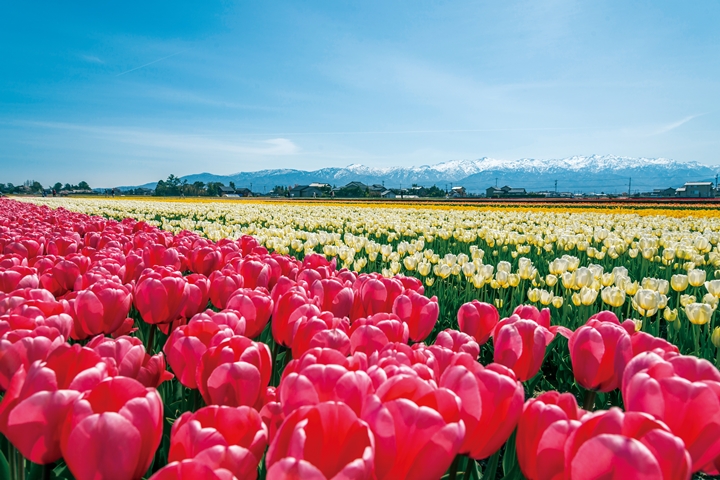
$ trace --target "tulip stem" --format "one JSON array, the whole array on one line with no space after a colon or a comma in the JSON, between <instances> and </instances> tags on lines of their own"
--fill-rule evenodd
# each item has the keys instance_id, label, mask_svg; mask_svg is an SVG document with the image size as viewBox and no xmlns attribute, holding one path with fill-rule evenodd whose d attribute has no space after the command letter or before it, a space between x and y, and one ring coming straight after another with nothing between
<instances>
[{"instance_id":1,"label":"tulip stem","mask_svg":"<svg viewBox=\"0 0 720 480\"><path fill-rule=\"evenodd\" d=\"M700 326L696 324L693 324L694 342L695 352L694 350L694 355L698 357L700 356Z\"/></svg>"},{"instance_id":2,"label":"tulip stem","mask_svg":"<svg viewBox=\"0 0 720 480\"><path fill-rule=\"evenodd\" d=\"M152 355L155 353L154 345L155 337L155 333L157 329L158 328L156 324L151 324L147 342L147 349L149 354Z\"/></svg>"},{"instance_id":3,"label":"tulip stem","mask_svg":"<svg viewBox=\"0 0 720 480\"><path fill-rule=\"evenodd\" d=\"M43 470L42 479L45 480L50 480L52 476L52 473L54 465L53 463L43 464Z\"/></svg>"},{"instance_id":4,"label":"tulip stem","mask_svg":"<svg viewBox=\"0 0 720 480\"><path fill-rule=\"evenodd\" d=\"M12 455L14 456L15 471L10 473L14 476L14 479L19 480L24 480L25 477L24 458L20 452L14 446Z\"/></svg>"},{"instance_id":5,"label":"tulip stem","mask_svg":"<svg viewBox=\"0 0 720 480\"><path fill-rule=\"evenodd\" d=\"M468 457L466 464L463 480L470 480L472 475L472 471L475 470L475 460L472 458Z\"/></svg>"},{"instance_id":6,"label":"tulip stem","mask_svg":"<svg viewBox=\"0 0 720 480\"><path fill-rule=\"evenodd\" d=\"M586 390L584 398L583 408L588 411L593 411L594 409L596 397L596 391L592 390Z\"/></svg>"},{"instance_id":7,"label":"tulip stem","mask_svg":"<svg viewBox=\"0 0 720 480\"><path fill-rule=\"evenodd\" d=\"M454 459L451 465L450 464L448 480L456 480L458 467L459 466L459 462L461 455L457 454Z\"/></svg>"},{"instance_id":8,"label":"tulip stem","mask_svg":"<svg viewBox=\"0 0 720 480\"><path fill-rule=\"evenodd\" d=\"M488 462L486 469L483 473L482 480L495 480L497 473L497 469L499 461L500 449L491 456Z\"/></svg>"}]
</instances>

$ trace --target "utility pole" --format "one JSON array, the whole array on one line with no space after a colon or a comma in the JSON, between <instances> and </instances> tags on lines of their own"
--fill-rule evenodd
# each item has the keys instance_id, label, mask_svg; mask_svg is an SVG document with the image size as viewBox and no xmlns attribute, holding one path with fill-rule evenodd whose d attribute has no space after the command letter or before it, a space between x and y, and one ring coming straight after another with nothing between
<instances>
[{"instance_id":1,"label":"utility pole","mask_svg":"<svg viewBox=\"0 0 720 480\"><path fill-rule=\"evenodd\" d=\"M554 182L555 188L554 186L555 192L557 195L557 180L555 180Z\"/></svg>"},{"instance_id":2,"label":"utility pole","mask_svg":"<svg viewBox=\"0 0 720 480\"><path fill-rule=\"evenodd\" d=\"M497 189L498 185L498 179L496 176L496 184L495 186Z\"/></svg>"},{"instance_id":3,"label":"utility pole","mask_svg":"<svg viewBox=\"0 0 720 480\"><path fill-rule=\"evenodd\" d=\"M632 179L630 176L629 178L628 195L630 196L632 193L631 187L632 183Z\"/></svg>"}]
</instances>

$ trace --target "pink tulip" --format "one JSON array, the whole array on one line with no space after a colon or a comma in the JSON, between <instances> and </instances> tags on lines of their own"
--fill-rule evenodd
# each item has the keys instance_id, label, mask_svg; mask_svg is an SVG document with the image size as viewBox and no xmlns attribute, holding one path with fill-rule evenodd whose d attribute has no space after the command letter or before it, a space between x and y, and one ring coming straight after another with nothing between
<instances>
[{"instance_id":1,"label":"pink tulip","mask_svg":"<svg viewBox=\"0 0 720 480\"><path fill-rule=\"evenodd\" d=\"M272 269L268 264L258 259L250 258L246 258L236 266L236 269L243 278L244 282L243 286L247 288L254 289L258 287L267 288L271 288L270 281L272 274Z\"/></svg>"},{"instance_id":2,"label":"pink tulip","mask_svg":"<svg viewBox=\"0 0 720 480\"><path fill-rule=\"evenodd\" d=\"M198 248L192 250L188 258L188 265L191 271L205 276L209 276L215 271L221 268L223 260L223 256L220 250L212 246L206 246Z\"/></svg>"},{"instance_id":3,"label":"pink tulip","mask_svg":"<svg viewBox=\"0 0 720 480\"><path fill-rule=\"evenodd\" d=\"M375 437L376 448L375 459L375 474L378 480L401 478L428 479L439 479L448 468L460 449L465 435L465 427L461 417L459 398L449 390L436 387L415 375L396 375L381 385L376 394L368 398L362 417L370 426Z\"/></svg>"},{"instance_id":4,"label":"pink tulip","mask_svg":"<svg viewBox=\"0 0 720 480\"><path fill-rule=\"evenodd\" d=\"M210 467L214 470L221 468L229 471L238 478L254 479L257 475L257 467L268 444L268 431L257 411L247 406L236 407L218 406L214 405L202 408L195 412L186 412L175 421L172 428L168 461L172 462L193 459Z\"/></svg>"},{"instance_id":5,"label":"pink tulip","mask_svg":"<svg viewBox=\"0 0 720 480\"><path fill-rule=\"evenodd\" d=\"M555 337L548 329L532 320L521 319L516 313L512 316L499 322L495 328L493 336L494 350L494 361L513 370L519 380L524 382L535 376L539 371L545 356L546 349Z\"/></svg>"},{"instance_id":6,"label":"pink tulip","mask_svg":"<svg viewBox=\"0 0 720 480\"><path fill-rule=\"evenodd\" d=\"M437 321L439 314L439 309L437 297L428 298L413 291L410 291L397 297L394 302L392 309L395 314L409 326L409 336L412 341L417 342L424 340L432 331Z\"/></svg>"},{"instance_id":7,"label":"pink tulip","mask_svg":"<svg viewBox=\"0 0 720 480\"><path fill-rule=\"evenodd\" d=\"M674 434L682 439L692 458L692 470L697 472L720 455L720 372L706 360L690 356L682 356L672 353L662 359L658 351L642 353L629 362L624 375L622 391L626 410L648 413L666 424Z\"/></svg>"},{"instance_id":8,"label":"pink tulip","mask_svg":"<svg viewBox=\"0 0 720 480\"><path fill-rule=\"evenodd\" d=\"M358 418L354 412L344 403L327 402L312 406L303 407L294 411L283 423L268 450L266 458L268 480L297 478L310 479L331 479L350 478L360 480L373 478L373 463L375 451L373 436L367 424Z\"/></svg>"},{"instance_id":9,"label":"pink tulip","mask_svg":"<svg viewBox=\"0 0 720 480\"><path fill-rule=\"evenodd\" d=\"M282 379L278 388L278 396L285 415L289 415L298 408L302 406L313 405L328 401L342 401L355 411L359 415L366 399L374 390L370 377L362 370L353 371L350 367L347 359L344 355L332 350L316 348L308 351L301 357L291 362L283 373Z\"/></svg>"},{"instance_id":10,"label":"pink tulip","mask_svg":"<svg viewBox=\"0 0 720 480\"><path fill-rule=\"evenodd\" d=\"M672 352L677 353L679 352L678 347L665 340L641 331L632 333L631 337L631 341L633 353L633 358L641 353L658 349L670 353Z\"/></svg>"},{"instance_id":11,"label":"pink tulip","mask_svg":"<svg viewBox=\"0 0 720 480\"><path fill-rule=\"evenodd\" d=\"M39 464L52 463L61 457L60 442L61 428L74 402L82 393L93 388L108 376L116 373L100 357L96 352L78 345L71 346L64 344L52 351L45 362L35 362L26 370L22 366L13 377L7 391L0 404L0 430L27 459Z\"/></svg>"},{"instance_id":12,"label":"pink tulip","mask_svg":"<svg viewBox=\"0 0 720 480\"><path fill-rule=\"evenodd\" d=\"M6 391L13 376L22 366L26 372L31 364L38 360L44 361L52 351L65 343L65 339L56 328L43 326L28 330L11 330L0 337L0 390Z\"/></svg>"},{"instance_id":13,"label":"pink tulip","mask_svg":"<svg viewBox=\"0 0 720 480\"><path fill-rule=\"evenodd\" d=\"M4 270L0 270L0 292L10 292L22 288L38 288L39 284L39 278L35 269L24 266L14 266Z\"/></svg>"},{"instance_id":14,"label":"pink tulip","mask_svg":"<svg viewBox=\"0 0 720 480\"><path fill-rule=\"evenodd\" d=\"M237 406L247 405L261 408L263 403L265 391L269 384L271 372L271 360L269 348L263 343L256 343L243 336L235 336L225 339L216 346L209 348L202 356L196 374L196 381L201 394L206 404Z\"/></svg>"},{"instance_id":15,"label":"pink tulip","mask_svg":"<svg viewBox=\"0 0 720 480\"><path fill-rule=\"evenodd\" d=\"M562 478L564 470L564 448L567 438L580 424L579 420L586 412L578 407L575 397L571 394L551 391L543 394L526 402L518 424L516 439L517 456L520 467L524 476L530 480L548 480Z\"/></svg>"},{"instance_id":16,"label":"pink tulip","mask_svg":"<svg viewBox=\"0 0 720 480\"><path fill-rule=\"evenodd\" d=\"M155 473L149 480L194 480L198 479L209 480L236 480L236 477L229 471L225 469L219 469L215 470L200 461L193 459L170 463Z\"/></svg>"},{"instance_id":17,"label":"pink tulip","mask_svg":"<svg viewBox=\"0 0 720 480\"><path fill-rule=\"evenodd\" d=\"M361 274L352 287L355 293L353 306L350 315L351 320L368 316L378 313L390 313L396 298L402 294L404 290L403 284L399 280L389 279L385 278L378 274Z\"/></svg>"},{"instance_id":18,"label":"pink tulip","mask_svg":"<svg viewBox=\"0 0 720 480\"><path fill-rule=\"evenodd\" d=\"M181 311L180 315L186 318L190 318L198 313L202 312L208 307L210 283L208 279L204 275L198 274L192 274L185 277L187 282L186 289L187 298Z\"/></svg>"},{"instance_id":19,"label":"pink tulip","mask_svg":"<svg viewBox=\"0 0 720 480\"><path fill-rule=\"evenodd\" d=\"M305 352L312 348L319 347L333 348L346 355L350 353L351 344L347 334L349 327L349 323L347 318L335 318L331 312L324 312L320 314L308 317L297 323L292 349L292 356L297 359Z\"/></svg>"},{"instance_id":20,"label":"pink tulip","mask_svg":"<svg viewBox=\"0 0 720 480\"><path fill-rule=\"evenodd\" d=\"M493 305L473 300L472 302L463 304L458 311L457 318L460 331L468 334L474 338L480 346L487 342L499 320L499 314L497 310Z\"/></svg>"},{"instance_id":21,"label":"pink tulip","mask_svg":"<svg viewBox=\"0 0 720 480\"><path fill-rule=\"evenodd\" d=\"M214 272L209 276L210 286L209 292L211 301L214 306L219 309L225 308L229 298L233 293L244 285L244 280L242 276L236 273L231 269L226 269Z\"/></svg>"},{"instance_id":22,"label":"pink tulip","mask_svg":"<svg viewBox=\"0 0 720 480\"><path fill-rule=\"evenodd\" d=\"M589 390L598 390L604 392L609 392L619 387L625 367L632 357L632 344L629 331L634 332L634 325L630 320L621 326L612 322L596 320L589 320L586 324L575 331L569 340L569 347L574 376L579 384Z\"/></svg>"},{"instance_id":23,"label":"pink tulip","mask_svg":"<svg viewBox=\"0 0 720 480\"><path fill-rule=\"evenodd\" d=\"M275 342L288 347L292 347L294 333L297 327L297 324L305 318L318 315L321 313L319 308L312 303L308 297L306 292L301 286L292 287L286 292L281 295L275 303L271 325L273 338Z\"/></svg>"},{"instance_id":24,"label":"pink tulip","mask_svg":"<svg viewBox=\"0 0 720 480\"><path fill-rule=\"evenodd\" d=\"M690 478L691 468L691 459L681 439L673 435L665 425L646 414L634 412L623 413L618 407L586 415L581 419L581 423L568 438L565 445L565 477L575 480L596 479L678 480Z\"/></svg>"},{"instance_id":25,"label":"pink tulip","mask_svg":"<svg viewBox=\"0 0 720 480\"><path fill-rule=\"evenodd\" d=\"M456 330L446 329L438 334L435 341L435 344L447 348L456 353L462 352L467 353L476 360L480 352L480 347L473 337L465 333Z\"/></svg>"},{"instance_id":26,"label":"pink tulip","mask_svg":"<svg viewBox=\"0 0 720 480\"><path fill-rule=\"evenodd\" d=\"M260 335L265 328L270 319L273 309L273 301L269 293L263 288L258 288L254 290L246 288L242 288L235 291L227 300L227 308L238 311L245 319L246 323L246 332L243 334L249 338L255 338Z\"/></svg>"},{"instance_id":27,"label":"pink tulip","mask_svg":"<svg viewBox=\"0 0 720 480\"><path fill-rule=\"evenodd\" d=\"M336 278L319 279L312 283L310 289L310 293L316 300L323 311L332 312L334 316L340 318L349 316L354 300L354 293L350 285L346 284Z\"/></svg>"},{"instance_id":28,"label":"pink tulip","mask_svg":"<svg viewBox=\"0 0 720 480\"><path fill-rule=\"evenodd\" d=\"M81 339L100 334L111 334L120 328L127 317L132 303L132 293L128 287L109 281L101 281L91 285L88 289L78 292L73 304L76 319L73 339Z\"/></svg>"},{"instance_id":29,"label":"pink tulip","mask_svg":"<svg viewBox=\"0 0 720 480\"><path fill-rule=\"evenodd\" d=\"M167 270L146 270L135 287L134 302L144 321L150 324L168 324L180 317L187 300L186 280L179 272L175 273Z\"/></svg>"},{"instance_id":30,"label":"pink tulip","mask_svg":"<svg viewBox=\"0 0 720 480\"><path fill-rule=\"evenodd\" d=\"M438 384L456 393L462 401L461 415L467 430L460 452L466 453L472 458L480 460L491 456L505 443L514 429L522 412L524 399L524 389L511 370L501 365L493 364L484 367L467 354L462 353L456 355L454 364L447 368Z\"/></svg>"},{"instance_id":31,"label":"pink tulip","mask_svg":"<svg viewBox=\"0 0 720 480\"><path fill-rule=\"evenodd\" d=\"M409 329L407 324L401 320L397 315L390 313L378 313L365 318L360 318L355 320L350 327L350 334L351 352L359 351L368 354L381 350L386 344L396 342L407 343L409 338Z\"/></svg>"},{"instance_id":32,"label":"pink tulip","mask_svg":"<svg viewBox=\"0 0 720 480\"><path fill-rule=\"evenodd\" d=\"M146 388L134 379L121 377L107 379L76 399L62 428L61 447L63 457L74 477L79 480L100 478L139 478L146 472L161 441L163 428L163 403L156 390Z\"/></svg>"},{"instance_id":33,"label":"pink tulip","mask_svg":"<svg viewBox=\"0 0 720 480\"><path fill-rule=\"evenodd\" d=\"M202 356L210 346L212 340L223 328L212 320L208 314L197 314L189 323L174 330L170 335L163 349L169 364L181 384L189 388L197 388L196 373ZM229 330L228 334L222 334L222 339L232 336L233 332Z\"/></svg>"}]
</instances>

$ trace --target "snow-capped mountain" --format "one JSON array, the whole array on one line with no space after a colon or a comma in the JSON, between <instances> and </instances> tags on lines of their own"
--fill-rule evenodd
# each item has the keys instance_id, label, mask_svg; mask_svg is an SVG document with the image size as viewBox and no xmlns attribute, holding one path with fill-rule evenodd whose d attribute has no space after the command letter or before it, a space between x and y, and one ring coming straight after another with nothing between
<instances>
[{"instance_id":1,"label":"snow-capped mountain","mask_svg":"<svg viewBox=\"0 0 720 480\"><path fill-rule=\"evenodd\" d=\"M553 159L533 159L503 160L484 157L476 160L453 160L437 164L412 167L372 167L354 163L344 168L330 167L312 171L289 169L274 169L225 175L205 173L190 175L181 178L190 182L221 182L227 185L231 181L238 187L250 187L257 192L269 191L276 185L286 186L319 182L340 186L352 181L360 181L367 184L382 184L390 188L415 184L426 186L436 185L442 188L449 184L465 186L468 191L480 193L489 187L507 185L524 188L528 191L552 190L557 182L558 191L619 193L626 191L631 184L632 191L650 191L655 188L677 187L688 181L714 180L720 168L692 162L680 162L664 158L637 158L608 155L592 155ZM142 186L154 189L155 182Z\"/></svg>"}]
</instances>

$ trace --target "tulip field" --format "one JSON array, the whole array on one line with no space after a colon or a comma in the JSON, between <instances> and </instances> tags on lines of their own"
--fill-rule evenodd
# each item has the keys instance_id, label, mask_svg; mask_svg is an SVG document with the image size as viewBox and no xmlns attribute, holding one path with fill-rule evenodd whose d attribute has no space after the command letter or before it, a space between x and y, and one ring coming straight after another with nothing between
<instances>
[{"instance_id":1,"label":"tulip field","mask_svg":"<svg viewBox=\"0 0 720 480\"><path fill-rule=\"evenodd\" d=\"M374 479L514 479L547 480L720 478L720 260L720 212L702 206L498 205L491 206L77 198L1 198L0 213L0 479Z\"/></svg>"}]
</instances>

